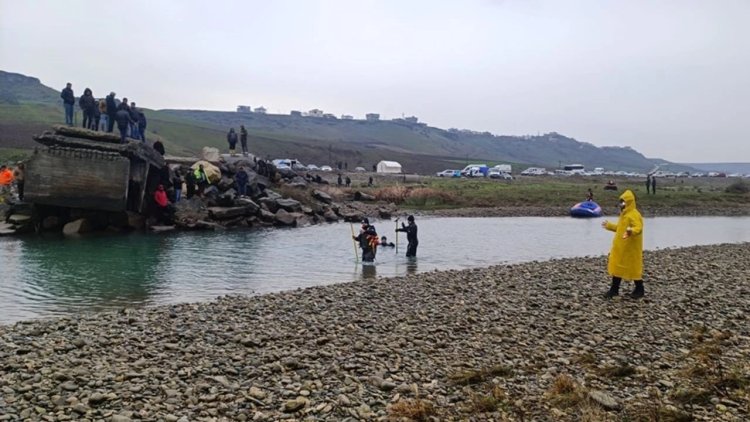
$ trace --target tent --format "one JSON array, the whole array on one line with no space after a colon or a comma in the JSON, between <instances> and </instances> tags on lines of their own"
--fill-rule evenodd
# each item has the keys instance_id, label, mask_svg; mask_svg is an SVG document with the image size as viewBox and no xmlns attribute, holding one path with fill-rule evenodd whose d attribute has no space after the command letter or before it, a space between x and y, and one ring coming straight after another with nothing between
<instances>
[{"instance_id":1,"label":"tent","mask_svg":"<svg viewBox=\"0 0 750 422\"><path fill-rule=\"evenodd\" d=\"M383 160L378 163L376 169L378 173L402 173L402 166L398 162L392 161L387 161Z\"/></svg>"}]
</instances>

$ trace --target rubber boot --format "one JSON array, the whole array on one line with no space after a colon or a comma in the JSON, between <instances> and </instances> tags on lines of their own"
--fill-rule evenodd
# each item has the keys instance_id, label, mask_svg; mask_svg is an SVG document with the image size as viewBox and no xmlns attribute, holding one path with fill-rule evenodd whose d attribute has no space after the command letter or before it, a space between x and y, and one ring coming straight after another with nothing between
<instances>
[{"instance_id":1,"label":"rubber boot","mask_svg":"<svg viewBox=\"0 0 750 422\"><path fill-rule=\"evenodd\" d=\"M620 285L621 280L617 279L613 279L612 282L611 286L609 290L605 295L605 298L610 299L614 297L619 295L619 291Z\"/></svg>"},{"instance_id":2,"label":"rubber boot","mask_svg":"<svg viewBox=\"0 0 750 422\"><path fill-rule=\"evenodd\" d=\"M633 291L629 296L633 299L638 299L643 297L645 293L643 281L635 281L635 287Z\"/></svg>"}]
</instances>

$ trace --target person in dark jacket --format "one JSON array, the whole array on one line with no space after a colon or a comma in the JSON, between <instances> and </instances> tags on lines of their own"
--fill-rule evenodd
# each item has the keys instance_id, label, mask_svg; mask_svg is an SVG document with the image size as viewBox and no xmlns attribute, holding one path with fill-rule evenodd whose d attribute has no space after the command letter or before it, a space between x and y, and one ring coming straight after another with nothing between
<instances>
[{"instance_id":1,"label":"person in dark jacket","mask_svg":"<svg viewBox=\"0 0 750 422\"><path fill-rule=\"evenodd\" d=\"M174 171L174 175L171 181L174 191L174 202L175 204L179 202L181 198L183 179L181 175L181 171L178 169Z\"/></svg>"},{"instance_id":2,"label":"person in dark jacket","mask_svg":"<svg viewBox=\"0 0 750 422\"><path fill-rule=\"evenodd\" d=\"M656 178L657 177L653 176L651 178L651 193L655 195L656 191Z\"/></svg>"},{"instance_id":3,"label":"person in dark jacket","mask_svg":"<svg viewBox=\"0 0 750 422\"><path fill-rule=\"evenodd\" d=\"M93 124L91 125L91 129L95 131L99 131L99 128L102 114L100 110L99 103L98 101L97 101L93 110L94 111L93 120Z\"/></svg>"},{"instance_id":4,"label":"person in dark jacket","mask_svg":"<svg viewBox=\"0 0 750 422\"><path fill-rule=\"evenodd\" d=\"M345 180L346 187L350 187L351 185L351 179L348 175Z\"/></svg>"},{"instance_id":5,"label":"person in dark jacket","mask_svg":"<svg viewBox=\"0 0 750 422\"><path fill-rule=\"evenodd\" d=\"M337 179L337 184L338 186L342 186L343 184L343 179L341 174L339 172Z\"/></svg>"},{"instance_id":6,"label":"person in dark jacket","mask_svg":"<svg viewBox=\"0 0 750 422\"><path fill-rule=\"evenodd\" d=\"M115 117L117 110L117 105L115 97L116 96L115 92L111 92L106 98L106 112L108 116L107 127L107 132L109 133L113 132L115 121Z\"/></svg>"},{"instance_id":7,"label":"person in dark jacket","mask_svg":"<svg viewBox=\"0 0 750 422\"><path fill-rule=\"evenodd\" d=\"M247 141L248 137L248 133L244 125L241 125L240 130L240 139L243 155L246 156L248 155Z\"/></svg>"},{"instance_id":8,"label":"person in dark jacket","mask_svg":"<svg viewBox=\"0 0 750 422\"><path fill-rule=\"evenodd\" d=\"M137 122L138 130L138 134L140 138L140 140L144 142L146 141L145 134L146 129L147 125L147 121L145 115L142 110L138 110L138 118ZM164 155L163 152L162 155Z\"/></svg>"},{"instance_id":9,"label":"person in dark jacket","mask_svg":"<svg viewBox=\"0 0 750 422\"><path fill-rule=\"evenodd\" d=\"M140 138L139 134L138 127L139 112L136 106L135 102L131 102L129 110L131 120L130 127L130 136L131 138L139 140Z\"/></svg>"},{"instance_id":10,"label":"person in dark jacket","mask_svg":"<svg viewBox=\"0 0 750 422\"><path fill-rule=\"evenodd\" d=\"M645 183L647 191L647 195L648 194L650 193L651 183L651 175L647 175L647 178Z\"/></svg>"},{"instance_id":11,"label":"person in dark jacket","mask_svg":"<svg viewBox=\"0 0 750 422\"><path fill-rule=\"evenodd\" d=\"M196 181L193 170L188 169L185 176L186 194L188 199L192 198L195 194L196 188Z\"/></svg>"},{"instance_id":12,"label":"person in dark jacket","mask_svg":"<svg viewBox=\"0 0 750 422\"><path fill-rule=\"evenodd\" d=\"M234 128L230 128L230 129L227 135L227 141L229 145L229 151L231 156L235 156L235 150L238 139L237 133L235 132Z\"/></svg>"},{"instance_id":13,"label":"person in dark jacket","mask_svg":"<svg viewBox=\"0 0 750 422\"><path fill-rule=\"evenodd\" d=\"M358 242L360 247L362 250L362 262L373 262L376 256L377 246L380 242L374 226L370 225L368 219L364 218L362 222L360 233L352 238Z\"/></svg>"},{"instance_id":14,"label":"person in dark jacket","mask_svg":"<svg viewBox=\"0 0 750 422\"><path fill-rule=\"evenodd\" d=\"M402 223L402 227L395 230L398 232L405 232L407 236L408 243L406 255L408 257L416 257L417 250L418 244L417 229L417 225L415 223L414 216L410 215L407 219L409 224L408 226Z\"/></svg>"},{"instance_id":15,"label":"person in dark jacket","mask_svg":"<svg viewBox=\"0 0 750 422\"><path fill-rule=\"evenodd\" d=\"M93 96L91 89L86 88L83 95L79 100L79 106L83 112L82 127L85 128L90 129L93 124L94 110L96 106L96 100Z\"/></svg>"},{"instance_id":16,"label":"person in dark jacket","mask_svg":"<svg viewBox=\"0 0 750 422\"><path fill-rule=\"evenodd\" d=\"M120 108L117 112L115 116L115 120L117 124L120 133L121 143L126 143L126 140L129 126L132 122L129 111L125 108Z\"/></svg>"},{"instance_id":17,"label":"person in dark jacket","mask_svg":"<svg viewBox=\"0 0 750 422\"><path fill-rule=\"evenodd\" d=\"M160 141L158 140L153 143L153 147L160 155L164 156L165 154L165 149L163 143Z\"/></svg>"},{"instance_id":18,"label":"person in dark jacket","mask_svg":"<svg viewBox=\"0 0 750 422\"><path fill-rule=\"evenodd\" d=\"M72 83L67 83L65 88L61 92L61 97L63 100L65 116L65 123L70 126L74 125L73 124L73 119L75 100L75 96L72 87Z\"/></svg>"},{"instance_id":19,"label":"person in dark jacket","mask_svg":"<svg viewBox=\"0 0 750 422\"><path fill-rule=\"evenodd\" d=\"M240 166L238 171L235 176L235 182L238 196L243 197L241 196L246 196L247 192L247 184L249 180L249 175L245 170L243 166Z\"/></svg>"}]
</instances>

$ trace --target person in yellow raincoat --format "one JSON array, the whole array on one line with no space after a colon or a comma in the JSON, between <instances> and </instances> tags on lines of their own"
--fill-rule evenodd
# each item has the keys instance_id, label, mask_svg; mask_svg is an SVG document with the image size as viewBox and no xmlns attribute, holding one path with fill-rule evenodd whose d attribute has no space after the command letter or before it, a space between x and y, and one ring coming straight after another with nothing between
<instances>
[{"instance_id":1,"label":"person in yellow raincoat","mask_svg":"<svg viewBox=\"0 0 750 422\"><path fill-rule=\"evenodd\" d=\"M630 296L635 299L643 297L645 293L642 277L643 267L643 220L641 214L636 208L636 202L634 194L630 190L626 190L620 197L619 206L621 210L619 219L616 224L605 220L601 225L606 229L615 233L608 261L608 272L612 279L612 284L605 297L610 298L618 295L620 284L622 279L635 281L635 287Z\"/></svg>"}]
</instances>

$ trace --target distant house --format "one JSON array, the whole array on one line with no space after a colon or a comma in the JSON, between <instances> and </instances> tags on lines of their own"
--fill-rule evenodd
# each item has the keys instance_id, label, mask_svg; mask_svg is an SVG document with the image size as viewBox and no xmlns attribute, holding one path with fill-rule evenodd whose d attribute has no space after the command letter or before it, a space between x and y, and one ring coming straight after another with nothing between
<instances>
[{"instance_id":1,"label":"distant house","mask_svg":"<svg viewBox=\"0 0 750 422\"><path fill-rule=\"evenodd\" d=\"M299 111L294 110L290 112L290 115L296 117L302 117L302 113Z\"/></svg>"},{"instance_id":2,"label":"distant house","mask_svg":"<svg viewBox=\"0 0 750 422\"><path fill-rule=\"evenodd\" d=\"M418 118L414 116L409 116L411 117L405 117L404 119L407 123L411 123L415 124L418 123Z\"/></svg>"},{"instance_id":3,"label":"distant house","mask_svg":"<svg viewBox=\"0 0 750 422\"><path fill-rule=\"evenodd\" d=\"M252 108L250 106L242 105L238 105L236 111L239 113L250 113L252 112Z\"/></svg>"},{"instance_id":4,"label":"distant house","mask_svg":"<svg viewBox=\"0 0 750 422\"><path fill-rule=\"evenodd\" d=\"M342 115L341 118L343 120L353 120L353 116L349 115Z\"/></svg>"},{"instance_id":5,"label":"distant house","mask_svg":"<svg viewBox=\"0 0 750 422\"><path fill-rule=\"evenodd\" d=\"M324 115L323 113L323 118L330 119L337 119L335 115L330 113L325 113Z\"/></svg>"},{"instance_id":6,"label":"distant house","mask_svg":"<svg viewBox=\"0 0 750 422\"><path fill-rule=\"evenodd\" d=\"M260 114L266 114L267 110L267 109L261 106L254 109L254 112Z\"/></svg>"},{"instance_id":7,"label":"distant house","mask_svg":"<svg viewBox=\"0 0 750 422\"><path fill-rule=\"evenodd\" d=\"M317 109L313 109L309 111L308 110L307 116L311 117L315 117L322 118L324 114L323 110Z\"/></svg>"},{"instance_id":8,"label":"distant house","mask_svg":"<svg viewBox=\"0 0 750 422\"><path fill-rule=\"evenodd\" d=\"M366 114L366 120L369 121L379 121L380 117L381 116L377 113L370 113Z\"/></svg>"},{"instance_id":9,"label":"distant house","mask_svg":"<svg viewBox=\"0 0 750 422\"><path fill-rule=\"evenodd\" d=\"M379 162L376 166L376 173L402 173L402 167L399 162L391 161L386 161L384 160Z\"/></svg>"}]
</instances>

